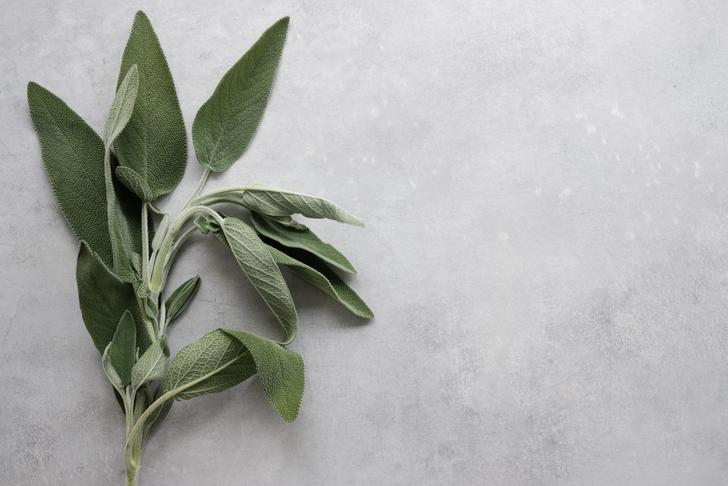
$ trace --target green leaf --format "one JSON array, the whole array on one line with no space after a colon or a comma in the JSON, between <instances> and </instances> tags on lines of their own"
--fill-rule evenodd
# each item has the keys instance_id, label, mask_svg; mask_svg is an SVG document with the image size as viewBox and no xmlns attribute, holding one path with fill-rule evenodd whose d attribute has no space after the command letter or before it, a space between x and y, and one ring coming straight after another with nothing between
<instances>
[{"instance_id":1,"label":"green leaf","mask_svg":"<svg viewBox=\"0 0 728 486\"><path fill-rule=\"evenodd\" d=\"M76 275L80 307L84 323L98 351L102 353L111 341L117 327L120 318L125 311L130 310L134 315L134 319L138 327L137 332L140 349L145 350L151 341L150 337L147 333L140 315L135 294L132 286L122 281L114 275L95 253L91 251L86 243L82 242L78 255Z\"/></svg>"},{"instance_id":2,"label":"green leaf","mask_svg":"<svg viewBox=\"0 0 728 486\"><path fill-rule=\"evenodd\" d=\"M113 262L112 248L108 228L104 170L104 146L102 141L86 123L61 100L49 91L35 83L31 82L28 86L28 99L32 120L39 137L44 165L56 198L66 219L77 237L82 240L100 257L104 264L111 266ZM104 346L99 350L103 353Z\"/></svg>"},{"instance_id":3,"label":"green leaf","mask_svg":"<svg viewBox=\"0 0 728 486\"><path fill-rule=\"evenodd\" d=\"M324 218L359 226L364 226L364 222L331 202L323 198L272 188L253 186L239 189L240 202L250 209L267 216L281 217L299 214L309 218Z\"/></svg>"},{"instance_id":4,"label":"green leaf","mask_svg":"<svg viewBox=\"0 0 728 486\"><path fill-rule=\"evenodd\" d=\"M136 330L134 318L131 313L127 310L123 314L119 321L111 342L108 348L108 357L111 364L118 375L123 386L128 385L131 381L131 373L136 357L137 348L136 343Z\"/></svg>"},{"instance_id":5,"label":"green leaf","mask_svg":"<svg viewBox=\"0 0 728 486\"><path fill-rule=\"evenodd\" d=\"M240 330L225 329L224 331L244 345L252 356L262 384L268 399L284 420L291 422L295 420L298 414L304 391L304 365L302 357L298 354L287 349L274 341Z\"/></svg>"},{"instance_id":6,"label":"green leaf","mask_svg":"<svg viewBox=\"0 0 728 486\"><path fill-rule=\"evenodd\" d=\"M138 389L145 383L163 378L165 370L165 363L166 359L169 355L169 350L166 342L166 338L162 337L159 341L155 341L141 356L137 362L133 366L131 372L131 385L134 390Z\"/></svg>"},{"instance_id":7,"label":"green leaf","mask_svg":"<svg viewBox=\"0 0 728 486\"><path fill-rule=\"evenodd\" d=\"M250 354L238 340L232 338L220 330L216 330L209 333L179 351L175 356L171 363L158 392L158 396L176 390L174 397L180 399L187 399L206 394L220 392L240 383L255 373L255 367Z\"/></svg>"},{"instance_id":8,"label":"green leaf","mask_svg":"<svg viewBox=\"0 0 728 486\"><path fill-rule=\"evenodd\" d=\"M103 136L104 143L106 147L111 147L111 145L126 126L130 119L133 111L139 86L139 74L136 64L131 66L118 88L109 114L106 123Z\"/></svg>"},{"instance_id":9,"label":"green leaf","mask_svg":"<svg viewBox=\"0 0 728 486\"><path fill-rule=\"evenodd\" d=\"M123 81L122 77L134 64L138 66L140 82L136 103L128 124L115 143L116 153L122 166L130 168L144 181L130 187L141 199L152 200L169 193L178 185L184 173L187 156L186 134L174 84L166 59L150 22L142 11L136 14L129 39L124 52L120 70L119 87ZM127 173L125 178L127 182L131 179Z\"/></svg>"},{"instance_id":10,"label":"green leaf","mask_svg":"<svg viewBox=\"0 0 728 486\"><path fill-rule=\"evenodd\" d=\"M112 196L106 200L112 201L108 206L109 231L112 244L114 271L124 282L139 283L139 276L134 267L135 254L142 254L141 223L141 201L121 183L112 177L111 184L108 188L108 193ZM114 157L110 157L110 163L114 164Z\"/></svg>"},{"instance_id":11,"label":"green leaf","mask_svg":"<svg viewBox=\"0 0 728 486\"><path fill-rule=\"evenodd\" d=\"M167 320L170 322L177 318L184 311L191 301L198 289L201 281L199 276L195 276L181 284L169 297L166 301L165 304Z\"/></svg>"},{"instance_id":12,"label":"green leaf","mask_svg":"<svg viewBox=\"0 0 728 486\"><path fill-rule=\"evenodd\" d=\"M124 166L117 166L115 172L116 178L128 189L141 199L147 201L153 198L153 194L152 190L148 185L144 177L139 174L132 168Z\"/></svg>"},{"instance_id":13,"label":"green leaf","mask_svg":"<svg viewBox=\"0 0 728 486\"><path fill-rule=\"evenodd\" d=\"M222 78L212 95L199 110L193 123L192 136L197 158L202 165L214 172L221 172L228 169L245 152L251 141L261 120L266 107L285 41L289 18L285 17L273 24Z\"/></svg>"},{"instance_id":14,"label":"green leaf","mask_svg":"<svg viewBox=\"0 0 728 486\"><path fill-rule=\"evenodd\" d=\"M102 367L109 381L117 392L115 394L122 407L122 409L125 413L125 407L123 399L119 393L123 393L124 385L123 381L111 362L110 355L111 342L109 343L102 354Z\"/></svg>"},{"instance_id":15,"label":"green leaf","mask_svg":"<svg viewBox=\"0 0 728 486\"><path fill-rule=\"evenodd\" d=\"M295 337L297 324L297 317L294 303L287 285L278 267L272 258L266 246L251 227L236 218L228 217L223 220L223 232L226 240L240 267L271 310L283 328L287 343Z\"/></svg>"},{"instance_id":16,"label":"green leaf","mask_svg":"<svg viewBox=\"0 0 728 486\"><path fill-rule=\"evenodd\" d=\"M349 273L356 273L355 269L346 257L342 254L333 246L322 241L309 228L299 229L295 229L290 226L284 225L269 219L257 213L251 212L251 219L253 226L258 233L279 243L287 247L305 250L318 257L335 267Z\"/></svg>"},{"instance_id":17,"label":"green leaf","mask_svg":"<svg viewBox=\"0 0 728 486\"><path fill-rule=\"evenodd\" d=\"M354 290L349 287L340 277L323 262L303 251L290 249L285 250L291 254L285 253L272 246L267 246L276 264L285 265L293 271L304 280L315 286L339 302L356 316L369 319L374 317L373 312Z\"/></svg>"}]
</instances>

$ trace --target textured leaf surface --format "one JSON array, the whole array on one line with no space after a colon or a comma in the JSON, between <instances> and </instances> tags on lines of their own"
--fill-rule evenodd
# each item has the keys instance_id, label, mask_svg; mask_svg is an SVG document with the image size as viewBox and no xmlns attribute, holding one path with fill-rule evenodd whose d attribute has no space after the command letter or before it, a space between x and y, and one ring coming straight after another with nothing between
<instances>
[{"instance_id":1,"label":"textured leaf surface","mask_svg":"<svg viewBox=\"0 0 728 486\"><path fill-rule=\"evenodd\" d=\"M216 330L207 334L179 351L172 361L162 383L158 395L177 389L184 389L175 396L180 399L188 399L205 394L213 393L222 391L240 383L255 373L255 369L251 356L243 345L220 330Z\"/></svg>"},{"instance_id":2,"label":"textured leaf surface","mask_svg":"<svg viewBox=\"0 0 728 486\"><path fill-rule=\"evenodd\" d=\"M168 298L165 302L167 319L171 321L177 318L187 307L196 293L200 284L200 276L196 276L181 284Z\"/></svg>"},{"instance_id":3,"label":"textured leaf surface","mask_svg":"<svg viewBox=\"0 0 728 486\"><path fill-rule=\"evenodd\" d=\"M133 189L140 198L155 199L172 191L180 181L184 173L187 155L186 134L173 80L167 62L156 35L149 20L143 12L137 12L129 39L123 55L119 79L120 86L124 75L135 63L139 68L139 88L134 110L127 126L116 141L116 153L122 166L129 167L142 178L145 184L136 184ZM148 190L138 192L134 190L144 187Z\"/></svg>"},{"instance_id":4,"label":"textured leaf surface","mask_svg":"<svg viewBox=\"0 0 728 486\"><path fill-rule=\"evenodd\" d=\"M374 317L373 312L355 291L350 287L332 270L324 263L316 258L300 250L287 249L291 254L287 254L272 246L268 248L275 262L281 265L285 265L306 281L315 286L336 300L354 314L360 317L369 319Z\"/></svg>"},{"instance_id":5,"label":"textured leaf surface","mask_svg":"<svg viewBox=\"0 0 728 486\"><path fill-rule=\"evenodd\" d=\"M254 212L251 215L251 220L256 231L260 234L290 248L296 248L305 250L320 258L324 261L341 270L351 273L356 273L354 268L347 258L331 245L322 241L309 228L296 229L288 225L278 223L258 214Z\"/></svg>"},{"instance_id":6,"label":"textured leaf surface","mask_svg":"<svg viewBox=\"0 0 728 486\"><path fill-rule=\"evenodd\" d=\"M116 178L128 189L141 199L147 201L153 199L154 194L152 190L148 185L146 179L135 171L134 169L124 166L116 166Z\"/></svg>"},{"instance_id":7,"label":"textured leaf surface","mask_svg":"<svg viewBox=\"0 0 728 486\"><path fill-rule=\"evenodd\" d=\"M138 282L138 274L134 267L135 253L139 255L142 251L141 224L141 201L121 183L112 177L109 193L113 196L108 200L112 201L108 206L109 232L112 244L114 271L121 279L127 282L134 283ZM114 163L113 156L110 163Z\"/></svg>"},{"instance_id":8,"label":"textured leaf surface","mask_svg":"<svg viewBox=\"0 0 728 486\"><path fill-rule=\"evenodd\" d=\"M108 349L108 356L111 364L118 375L123 386L128 385L131 381L131 374L136 356L136 329L134 319L131 313L127 310L122 314Z\"/></svg>"},{"instance_id":9,"label":"textured leaf surface","mask_svg":"<svg viewBox=\"0 0 728 486\"><path fill-rule=\"evenodd\" d=\"M32 82L28 86L28 99L32 119L40 141L44 165L56 198L66 219L77 237L87 243L106 265L111 266L113 262L111 242L108 232L107 209L104 173L104 146L102 141L86 123L60 99L44 88ZM99 351L104 351L105 345Z\"/></svg>"},{"instance_id":10,"label":"textured leaf surface","mask_svg":"<svg viewBox=\"0 0 728 486\"><path fill-rule=\"evenodd\" d=\"M236 218L228 217L223 220L223 232L226 240L240 267L281 324L288 343L292 340L296 334L297 318L294 303L287 285L278 267L272 258L266 246L251 227Z\"/></svg>"},{"instance_id":11,"label":"textured leaf surface","mask_svg":"<svg viewBox=\"0 0 728 486\"><path fill-rule=\"evenodd\" d=\"M134 389L137 389L145 383L151 381L160 379L164 376L166 359L169 353L166 343L160 340L154 342L140 357L138 361L133 366L131 373L131 384Z\"/></svg>"},{"instance_id":12,"label":"textured leaf surface","mask_svg":"<svg viewBox=\"0 0 728 486\"><path fill-rule=\"evenodd\" d=\"M138 70L136 65L132 65L119 85L107 119L104 131L103 138L105 145L109 147L126 126L133 112L139 86L139 77Z\"/></svg>"},{"instance_id":13,"label":"textured leaf surface","mask_svg":"<svg viewBox=\"0 0 728 486\"><path fill-rule=\"evenodd\" d=\"M304 364L301 356L273 341L244 331L227 329L224 331L232 336L245 346L252 356L261 382L268 399L284 420L291 422L295 420L298 414L304 391Z\"/></svg>"},{"instance_id":14,"label":"textured leaf surface","mask_svg":"<svg viewBox=\"0 0 728 486\"><path fill-rule=\"evenodd\" d=\"M251 186L244 188L241 195L242 203L250 209L267 216L278 217L289 216L295 214L300 214L306 217L328 219L359 226L364 226L364 222L328 200L318 197L272 188Z\"/></svg>"},{"instance_id":15,"label":"textured leaf surface","mask_svg":"<svg viewBox=\"0 0 728 486\"><path fill-rule=\"evenodd\" d=\"M139 346L144 350L149 345L150 341L142 322L133 288L128 284L123 282L111 272L98 256L93 253L86 244L82 242L78 255L76 275L80 307L84 323L98 351L102 354L106 347L111 341L120 318L125 311L130 310L134 315L137 326Z\"/></svg>"},{"instance_id":16,"label":"textured leaf surface","mask_svg":"<svg viewBox=\"0 0 728 486\"><path fill-rule=\"evenodd\" d=\"M275 76L286 37L288 22L288 16L272 25L223 77L211 96L198 111L193 124L192 136L197 158L202 165L215 172L220 172L229 168L246 150L252 139L264 113Z\"/></svg>"}]
</instances>

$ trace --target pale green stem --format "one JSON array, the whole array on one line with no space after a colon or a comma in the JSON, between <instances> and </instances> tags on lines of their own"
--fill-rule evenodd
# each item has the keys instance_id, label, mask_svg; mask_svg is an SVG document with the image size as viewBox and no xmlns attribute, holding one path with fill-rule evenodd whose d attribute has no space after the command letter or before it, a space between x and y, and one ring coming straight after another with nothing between
<instances>
[{"instance_id":1,"label":"pale green stem","mask_svg":"<svg viewBox=\"0 0 728 486\"><path fill-rule=\"evenodd\" d=\"M149 287L149 272L148 268L149 258L149 238L148 215L147 203L143 202L141 209L141 221L142 229L141 227L142 239L142 277L145 286Z\"/></svg>"}]
</instances>

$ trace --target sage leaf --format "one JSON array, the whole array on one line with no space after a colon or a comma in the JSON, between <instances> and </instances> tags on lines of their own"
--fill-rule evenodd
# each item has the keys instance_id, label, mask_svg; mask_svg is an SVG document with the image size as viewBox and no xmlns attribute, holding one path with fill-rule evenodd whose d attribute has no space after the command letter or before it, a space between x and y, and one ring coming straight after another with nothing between
<instances>
[{"instance_id":1,"label":"sage leaf","mask_svg":"<svg viewBox=\"0 0 728 486\"><path fill-rule=\"evenodd\" d=\"M157 230L152 241L151 246L152 250L159 250L161 244L169 229L170 224L170 220L168 214L164 214Z\"/></svg>"},{"instance_id":2,"label":"sage leaf","mask_svg":"<svg viewBox=\"0 0 728 486\"><path fill-rule=\"evenodd\" d=\"M239 194L242 204L254 211L270 217L282 217L297 214L310 218L328 219L359 226L364 226L364 222L326 199L294 192L259 186L250 186L242 189Z\"/></svg>"},{"instance_id":3,"label":"sage leaf","mask_svg":"<svg viewBox=\"0 0 728 486\"><path fill-rule=\"evenodd\" d=\"M240 220L232 217L228 217L223 220L222 229L227 242L240 267L271 310L283 328L287 343L295 337L297 324L297 317L294 303L287 285L278 267L273 260L267 248L252 228Z\"/></svg>"},{"instance_id":4,"label":"sage leaf","mask_svg":"<svg viewBox=\"0 0 728 486\"><path fill-rule=\"evenodd\" d=\"M120 182L112 178L107 191L108 210L109 232L112 244L114 272L125 282L140 284L138 272L135 271L134 254L142 254L141 223L141 201ZM109 163L113 164L115 160L112 156Z\"/></svg>"},{"instance_id":5,"label":"sage leaf","mask_svg":"<svg viewBox=\"0 0 728 486\"><path fill-rule=\"evenodd\" d=\"M115 395L125 413L125 409L123 399L118 393L123 393L124 385L123 381L111 362L109 351L111 347L111 343L109 343L103 352L102 357L102 367L109 381L112 385L117 393Z\"/></svg>"},{"instance_id":6,"label":"sage leaf","mask_svg":"<svg viewBox=\"0 0 728 486\"><path fill-rule=\"evenodd\" d=\"M121 166L131 168L144 181L129 188L140 198L150 201L169 193L178 185L184 173L187 156L186 133L173 79L158 39L147 16L139 10L135 17L130 36L123 54L118 85L122 84L124 74L135 64L139 68L139 86L136 103L127 127L116 140L115 147ZM127 182L130 177L125 173Z\"/></svg>"},{"instance_id":7,"label":"sage leaf","mask_svg":"<svg viewBox=\"0 0 728 486\"><path fill-rule=\"evenodd\" d=\"M132 286L120 280L89 247L86 243L82 241L77 260L76 276L80 308L84 323L98 351L102 353L111 341L116 330L120 318L125 311L130 310L134 315L134 320L137 325L139 347L144 351L152 339L147 333L140 315L136 297Z\"/></svg>"},{"instance_id":8,"label":"sage leaf","mask_svg":"<svg viewBox=\"0 0 728 486\"><path fill-rule=\"evenodd\" d=\"M224 329L225 332L242 343L252 356L263 388L269 401L285 421L290 422L295 420L299 411L304 389L304 365L302 357L298 354L271 340L240 330Z\"/></svg>"},{"instance_id":9,"label":"sage leaf","mask_svg":"<svg viewBox=\"0 0 728 486\"><path fill-rule=\"evenodd\" d=\"M134 390L138 389L144 384L148 382L160 379L163 377L165 370L165 363L166 359L169 355L169 349L166 342L166 338L162 337L160 340L156 341L144 352L133 366L131 372L131 385Z\"/></svg>"},{"instance_id":10,"label":"sage leaf","mask_svg":"<svg viewBox=\"0 0 728 486\"><path fill-rule=\"evenodd\" d=\"M216 330L209 333L179 351L172 360L158 391L158 395L163 395L170 392L178 399L187 399L206 394L220 392L240 383L255 373L255 367L250 354L241 343L220 330Z\"/></svg>"},{"instance_id":11,"label":"sage leaf","mask_svg":"<svg viewBox=\"0 0 728 486\"><path fill-rule=\"evenodd\" d=\"M132 168L124 166L117 166L115 172L116 177L125 187L138 196L142 200L147 201L154 198L152 190L148 185L144 177L139 174Z\"/></svg>"},{"instance_id":12,"label":"sage leaf","mask_svg":"<svg viewBox=\"0 0 728 486\"><path fill-rule=\"evenodd\" d=\"M109 113L106 123L103 136L104 144L109 149L114 141L126 126L132 114L136 99L139 86L139 75L136 63L128 71L117 89L116 95Z\"/></svg>"},{"instance_id":13,"label":"sage leaf","mask_svg":"<svg viewBox=\"0 0 728 486\"><path fill-rule=\"evenodd\" d=\"M357 272L347 258L331 245L322 241L309 228L297 229L271 220L255 212L251 212L251 219L254 229L260 234L290 248L296 248L305 250L333 266L345 272L352 273Z\"/></svg>"},{"instance_id":14,"label":"sage leaf","mask_svg":"<svg viewBox=\"0 0 728 486\"><path fill-rule=\"evenodd\" d=\"M285 41L289 19L285 17L273 24L222 78L211 96L198 111L193 123L192 137L197 158L202 165L214 172L226 171L247 149L259 125L266 107Z\"/></svg>"},{"instance_id":15,"label":"sage leaf","mask_svg":"<svg viewBox=\"0 0 728 486\"><path fill-rule=\"evenodd\" d=\"M90 248L99 256L105 265L112 266L113 262L112 248L108 228L104 167L104 146L102 141L86 123L58 97L36 83L30 82L27 91L31 117L39 139L44 166L57 201L65 217L77 238L86 242ZM105 349L105 345L99 349L101 353Z\"/></svg>"},{"instance_id":16,"label":"sage leaf","mask_svg":"<svg viewBox=\"0 0 728 486\"><path fill-rule=\"evenodd\" d=\"M277 264L286 266L304 280L318 288L337 301L355 315L363 318L370 319L374 317L373 312L355 291L350 287L332 270L326 264L315 257L299 250L286 249L288 254L272 246L268 246L268 250Z\"/></svg>"},{"instance_id":17,"label":"sage leaf","mask_svg":"<svg viewBox=\"0 0 728 486\"><path fill-rule=\"evenodd\" d=\"M128 385L131 381L131 373L136 357L136 330L134 318L128 310L122 314L111 342L108 347L108 357L111 364L118 375L123 386Z\"/></svg>"},{"instance_id":18,"label":"sage leaf","mask_svg":"<svg viewBox=\"0 0 728 486\"><path fill-rule=\"evenodd\" d=\"M199 276L195 276L181 284L169 297L166 301L165 304L167 319L170 322L179 317L189 304L196 293L199 287L201 281Z\"/></svg>"}]
</instances>

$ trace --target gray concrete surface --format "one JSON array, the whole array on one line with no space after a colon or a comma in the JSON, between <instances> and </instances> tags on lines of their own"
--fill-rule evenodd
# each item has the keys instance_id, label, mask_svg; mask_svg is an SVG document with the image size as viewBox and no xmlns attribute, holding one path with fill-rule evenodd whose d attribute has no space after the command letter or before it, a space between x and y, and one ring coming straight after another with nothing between
<instances>
[{"instance_id":1,"label":"gray concrete surface","mask_svg":"<svg viewBox=\"0 0 728 486\"><path fill-rule=\"evenodd\" d=\"M296 348L307 362L307 388L299 421L289 426L268 406L257 382L178 405L144 455L143 485L728 485L728 88L728 5L721 1L563 1L239 2L74 2L2 0L0 22L0 256L4 284L0 297L0 483L10 485L121 485L122 421L80 319L73 280L76 244L60 216L43 173L24 98L27 80L36 80L60 95L99 130L112 97L121 53L136 8L148 11L167 53L188 125L222 74L271 22L291 14L290 36L270 107L252 148L232 170L210 181L210 188L255 181L327 196L370 222L365 230L316 221L314 228L346 251L361 272L351 281L376 310L377 319L365 326L316 292L291 281L302 321ZM221 248L200 238L189 246L172 278L177 282L199 271L204 281L198 300L171 334L174 350L221 324L272 332L271 320ZM162 206L178 211L201 172L192 156L181 189Z\"/></svg>"}]
</instances>

